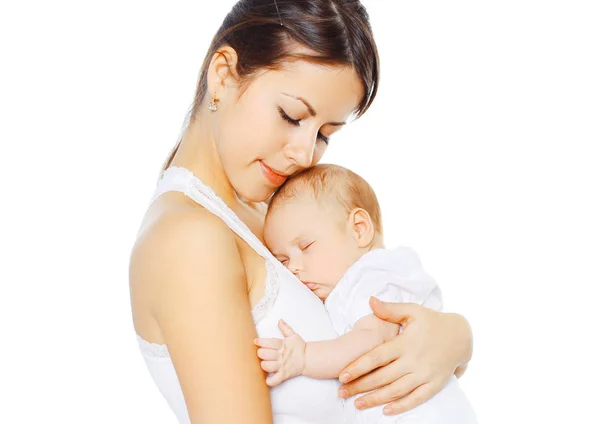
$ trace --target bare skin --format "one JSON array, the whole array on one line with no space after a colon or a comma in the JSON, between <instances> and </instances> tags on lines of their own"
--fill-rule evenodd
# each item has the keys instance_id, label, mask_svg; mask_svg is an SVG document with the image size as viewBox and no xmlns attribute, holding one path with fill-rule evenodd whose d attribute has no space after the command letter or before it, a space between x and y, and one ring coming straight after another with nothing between
<instances>
[{"instance_id":1,"label":"bare skin","mask_svg":"<svg viewBox=\"0 0 600 424\"><path fill-rule=\"evenodd\" d=\"M165 193L149 208L131 256L130 283L134 325L138 335L150 342L168 345L192 423L238 422L267 424L272 422L269 390L253 342L257 336L250 310L265 295L265 261L226 226L222 221L179 193ZM278 186L265 179L263 165L267 166L283 175L290 175L318 163L327 146L326 140L342 127L356 108L363 95L363 88L354 70L343 67L327 67L300 61L288 63L280 70L265 72L254 77L249 85L242 85L235 71L237 56L233 49L225 47L212 58L208 74L208 94L184 136L173 165L187 168L212 188L261 240L264 220L264 202ZM470 329L464 318L457 328L450 328L450 334L468 339L460 348L453 348L453 341L446 342L439 351L437 343L431 341L443 331L448 331L451 319L442 314L436 324L426 325L425 330L404 338L406 345L416 344L428 353L426 360L407 363L399 358L402 367L380 369L371 383L383 387L382 381L400 381L403 388L412 391L414 382L403 379L406 367L421 372L424 378L436 378L429 386L433 392L444 375L443 369L451 373L470 358ZM370 393L372 403L394 400L407 393L397 392L376 398ZM411 311L411 319L417 323L431 323L420 310ZM404 407L413 407L423 400L421 396L404 400ZM213 113L208 110L209 97L218 99L218 111ZM393 341L380 346L391 355L402 352L394 349ZM355 365L351 375L359 377L367 367ZM349 389L370 390L357 381L350 384ZM298 124L284 120L282 111ZM419 386L430 381L415 380Z\"/></svg>"},{"instance_id":2,"label":"bare skin","mask_svg":"<svg viewBox=\"0 0 600 424\"><path fill-rule=\"evenodd\" d=\"M149 342L167 344L182 388L192 423L212 423L235 422L269 424L272 420L269 391L253 343L257 335L250 311L264 295L266 278L264 260L219 219L180 193L166 193L151 206L146 215L131 257L130 280L134 325L139 335ZM345 68L328 68L302 62L291 63L285 70L269 72L257 77L242 94L232 66L237 58L233 50L226 49L212 59L208 80L210 90L219 100L219 111L211 114L207 105L191 123L173 163L190 170L212 188L261 240L265 210L263 201L276 189L262 174L261 162L281 172L291 174L318 162L325 149L322 134L332 135L342 125L329 123L346 121L362 98L362 86L353 70ZM282 120L278 106L295 119L303 119L302 126L293 126ZM318 114L312 116L304 102L294 98L302 96ZM235 408L223 407L235 403Z\"/></svg>"}]
</instances>

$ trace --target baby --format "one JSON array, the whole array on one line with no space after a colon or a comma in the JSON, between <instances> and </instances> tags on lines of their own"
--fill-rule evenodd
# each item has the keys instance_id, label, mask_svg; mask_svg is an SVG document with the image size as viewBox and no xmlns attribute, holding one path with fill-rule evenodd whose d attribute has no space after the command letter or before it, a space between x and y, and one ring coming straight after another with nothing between
<instances>
[{"instance_id":1,"label":"baby","mask_svg":"<svg viewBox=\"0 0 600 424\"><path fill-rule=\"evenodd\" d=\"M366 181L351 171L335 165L318 165L290 179L276 192L271 200L265 221L264 234L265 242L276 258L293 273L317 296L323 301L339 338L321 342L306 342L282 320L279 325L285 339L256 339L264 369L277 370L267 376L267 385L275 386L290 378L301 375L313 378L336 378L344 367L367 352L398 335L399 325L380 320L373 314L368 300L372 295L383 301L417 303L439 311L442 307L441 294L434 280L423 271L419 260L413 251L407 248L384 249L381 214L375 193ZM383 416L383 406L360 411L354 407L354 398L345 402L345 415L347 424L403 423L462 424L475 423L475 417L465 396L453 376L442 391L429 401L403 414L395 416Z\"/></svg>"}]
</instances>

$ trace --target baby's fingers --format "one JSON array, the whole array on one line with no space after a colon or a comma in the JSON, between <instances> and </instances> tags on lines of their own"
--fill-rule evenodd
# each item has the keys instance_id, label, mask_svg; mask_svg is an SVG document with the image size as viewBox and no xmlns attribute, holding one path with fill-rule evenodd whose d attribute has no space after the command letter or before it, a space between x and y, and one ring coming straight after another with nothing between
<instances>
[{"instance_id":1,"label":"baby's fingers","mask_svg":"<svg viewBox=\"0 0 600 424\"><path fill-rule=\"evenodd\" d=\"M258 338L254 340L254 344L262 348L273 349L278 350L282 348L283 344L282 339L270 338Z\"/></svg>"},{"instance_id":2,"label":"baby's fingers","mask_svg":"<svg viewBox=\"0 0 600 424\"><path fill-rule=\"evenodd\" d=\"M274 373L278 371L281 367L281 365L279 361L267 361L263 360L262 362L261 360L261 368L265 371L270 373Z\"/></svg>"},{"instance_id":3,"label":"baby's fingers","mask_svg":"<svg viewBox=\"0 0 600 424\"><path fill-rule=\"evenodd\" d=\"M280 384L285 380L283 372L278 372L276 373L268 376L266 380L267 385L270 387L274 387Z\"/></svg>"},{"instance_id":4,"label":"baby's fingers","mask_svg":"<svg viewBox=\"0 0 600 424\"><path fill-rule=\"evenodd\" d=\"M278 326L284 337L290 337L294 335L295 335L295 333L293 329L282 319L280 320L279 321Z\"/></svg>"},{"instance_id":5,"label":"baby's fingers","mask_svg":"<svg viewBox=\"0 0 600 424\"><path fill-rule=\"evenodd\" d=\"M277 350L266 348L260 348L257 350L257 354L260 359L273 361L274 360L279 360L281 355L279 350Z\"/></svg>"}]
</instances>

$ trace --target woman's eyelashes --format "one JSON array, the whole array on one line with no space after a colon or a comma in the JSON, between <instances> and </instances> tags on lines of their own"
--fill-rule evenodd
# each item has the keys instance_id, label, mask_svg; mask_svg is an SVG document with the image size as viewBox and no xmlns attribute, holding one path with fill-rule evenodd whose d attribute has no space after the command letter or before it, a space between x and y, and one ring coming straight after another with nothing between
<instances>
[{"instance_id":1,"label":"woman's eyelashes","mask_svg":"<svg viewBox=\"0 0 600 424\"><path fill-rule=\"evenodd\" d=\"M299 126L301 121L302 120L297 120L292 118L280 107L278 107L278 109L279 113L283 120L294 126ZM318 134L318 138L327 144L329 144L330 139L322 134L320 131Z\"/></svg>"},{"instance_id":2,"label":"woman's eyelashes","mask_svg":"<svg viewBox=\"0 0 600 424\"><path fill-rule=\"evenodd\" d=\"M291 118L281 107L278 107L279 112L282 118L286 121L295 126L299 126L300 124L300 120L296 120Z\"/></svg>"}]
</instances>

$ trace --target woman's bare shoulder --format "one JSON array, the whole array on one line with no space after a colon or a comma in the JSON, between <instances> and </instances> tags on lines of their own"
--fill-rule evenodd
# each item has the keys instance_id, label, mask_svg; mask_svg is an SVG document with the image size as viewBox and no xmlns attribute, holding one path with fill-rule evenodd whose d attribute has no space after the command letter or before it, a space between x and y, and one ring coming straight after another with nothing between
<instances>
[{"instance_id":1,"label":"woman's bare shoulder","mask_svg":"<svg viewBox=\"0 0 600 424\"><path fill-rule=\"evenodd\" d=\"M140 311L151 315L159 330L158 342L166 344L183 392L191 422L231 422L220 417L230 417L234 412L222 408L223 403L212 403L211 399L225 399L231 392L231 387L235 385L238 393L245 393L248 397L241 400L244 413L258 418L253 422L270 422L271 412L269 394L253 343L256 333L247 291L246 277L234 234L218 217L198 208L186 208L184 203L173 208L169 207L157 214L143 230L132 255L131 267L132 293Z\"/></svg>"},{"instance_id":2,"label":"woman's bare shoulder","mask_svg":"<svg viewBox=\"0 0 600 424\"><path fill-rule=\"evenodd\" d=\"M172 196L161 203L154 205L149 211L132 251L130 263L130 280L132 287L138 284L162 284L176 275L194 272L201 268L216 266L212 258L216 255L222 256L228 267L243 268L233 232L221 219L200 206L189 202L178 193L168 193L163 197Z\"/></svg>"}]
</instances>

